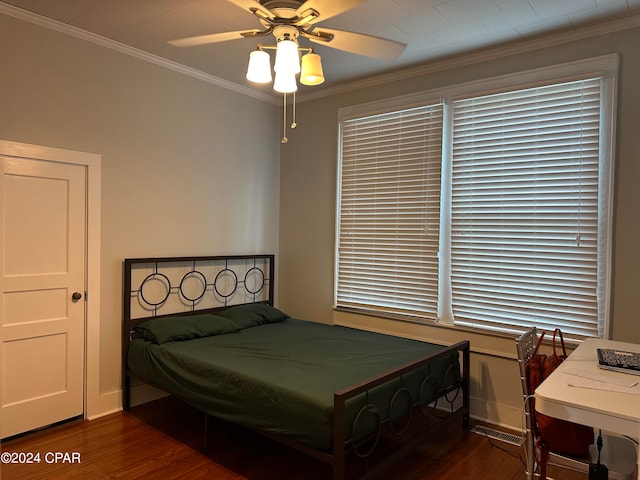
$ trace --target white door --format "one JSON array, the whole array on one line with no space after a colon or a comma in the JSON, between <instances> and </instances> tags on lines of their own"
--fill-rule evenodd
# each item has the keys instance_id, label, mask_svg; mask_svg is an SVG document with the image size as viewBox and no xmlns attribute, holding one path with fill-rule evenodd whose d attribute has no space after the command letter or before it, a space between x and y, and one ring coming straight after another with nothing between
<instances>
[{"instance_id":1,"label":"white door","mask_svg":"<svg viewBox=\"0 0 640 480\"><path fill-rule=\"evenodd\" d=\"M0 365L1 384L0 439L84 414L85 282L86 166L0 156Z\"/></svg>"}]
</instances>

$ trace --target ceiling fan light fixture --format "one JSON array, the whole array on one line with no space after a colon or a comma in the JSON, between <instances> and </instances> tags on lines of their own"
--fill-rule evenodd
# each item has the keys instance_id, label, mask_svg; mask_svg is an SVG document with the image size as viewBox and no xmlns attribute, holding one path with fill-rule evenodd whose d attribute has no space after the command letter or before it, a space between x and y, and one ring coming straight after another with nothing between
<instances>
[{"instance_id":1,"label":"ceiling fan light fixture","mask_svg":"<svg viewBox=\"0 0 640 480\"><path fill-rule=\"evenodd\" d=\"M274 81L273 88L276 92L283 93L292 93L298 90L297 89L296 74L289 72L276 71Z\"/></svg>"},{"instance_id":2,"label":"ceiling fan light fixture","mask_svg":"<svg viewBox=\"0 0 640 480\"><path fill-rule=\"evenodd\" d=\"M322 84L325 79L323 72L320 55L312 51L302 56L302 63L300 81L303 85L310 85L310 86Z\"/></svg>"},{"instance_id":3,"label":"ceiling fan light fixture","mask_svg":"<svg viewBox=\"0 0 640 480\"><path fill-rule=\"evenodd\" d=\"M255 83L270 83L272 79L270 57L269 53L263 50L258 49L251 52L246 76L247 79Z\"/></svg>"},{"instance_id":4,"label":"ceiling fan light fixture","mask_svg":"<svg viewBox=\"0 0 640 480\"><path fill-rule=\"evenodd\" d=\"M282 40L278 40L276 51L276 56L274 70L278 72L297 74L300 73L300 60L298 50L298 45L296 41L288 39L284 39Z\"/></svg>"}]
</instances>

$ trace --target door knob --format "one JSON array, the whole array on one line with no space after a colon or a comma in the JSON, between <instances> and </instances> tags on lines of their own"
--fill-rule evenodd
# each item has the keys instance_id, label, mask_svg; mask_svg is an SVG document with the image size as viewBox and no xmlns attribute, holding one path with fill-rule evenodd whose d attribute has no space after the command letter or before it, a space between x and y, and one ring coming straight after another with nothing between
<instances>
[{"instance_id":1,"label":"door knob","mask_svg":"<svg viewBox=\"0 0 640 480\"><path fill-rule=\"evenodd\" d=\"M72 295L72 299L73 301L77 301L81 299L82 298L82 294L79 292L74 292Z\"/></svg>"}]
</instances>

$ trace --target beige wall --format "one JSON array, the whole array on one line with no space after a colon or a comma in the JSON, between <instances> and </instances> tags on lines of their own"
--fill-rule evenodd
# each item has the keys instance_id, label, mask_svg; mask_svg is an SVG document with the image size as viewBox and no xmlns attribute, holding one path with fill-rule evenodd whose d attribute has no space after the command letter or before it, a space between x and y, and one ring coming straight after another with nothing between
<instances>
[{"instance_id":1,"label":"beige wall","mask_svg":"<svg viewBox=\"0 0 640 480\"><path fill-rule=\"evenodd\" d=\"M125 257L176 255L203 255L241 253L278 253L279 158L278 107L94 44L0 14L0 139L101 154L102 177L100 354L99 385L101 394L119 400L122 262Z\"/></svg>"},{"instance_id":2,"label":"beige wall","mask_svg":"<svg viewBox=\"0 0 640 480\"><path fill-rule=\"evenodd\" d=\"M612 335L613 339L640 342L640 318L638 314L640 279L640 223L637 212L640 206L640 160L640 137L637 132L640 120L640 28L607 34L550 47L540 47L544 39L535 41L528 51L514 55L504 49L448 63L443 62L429 73L418 75L381 86L368 87L301 103L298 110L300 128L281 152L280 269L280 307L294 316L351 325L418 338L449 343L470 337L474 353L472 360L472 415L519 428L522 424L522 400L515 351L514 339L481 334L442 327L429 327L388 320L333 312L332 307L333 297L336 167L337 111L342 107L498 75L618 52L621 58L619 90L614 228L614 259L612 307Z\"/></svg>"}]
</instances>

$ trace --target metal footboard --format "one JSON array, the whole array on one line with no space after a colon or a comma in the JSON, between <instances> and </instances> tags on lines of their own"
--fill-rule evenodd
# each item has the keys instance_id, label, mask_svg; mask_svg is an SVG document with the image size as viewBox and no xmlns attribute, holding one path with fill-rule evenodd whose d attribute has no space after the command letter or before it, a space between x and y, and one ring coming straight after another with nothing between
<instances>
[{"instance_id":1,"label":"metal footboard","mask_svg":"<svg viewBox=\"0 0 640 480\"><path fill-rule=\"evenodd\" d=\"M470 346L469 341L462 341L443 350L356 385L335 393L334 397L333 440L333 451L331 459L334 480L344 480L347 476L347 468L351 459L358 460L365 465L365 469L355 476L366 478L374 475L400 459L428 438L452 423L460 422L464 428L468 427L469 413L469 380ZM374 405L367 403L359 410L351 427L351 432L355 431L361 418L366 415L374 417L377 427L374 432L361 439L355 439L353 435L346 435L346 406L348 401L386 383L400 378L411 373L420 371L425 372L417 398L412 398L410 391L401 385L392 395L388 411L392 410L392 404L402 398L409 407L406 415L399 421L388 416L384 419L376 415ZM430 372L430 364L439 359L454 356L458 358L461 352L462 356L460 363L452 363L445 375L446 385L437 385L437 379ZM377 450L384 436L397 439L398 448L377 458Z\"/></svg>"}]
</instances>

